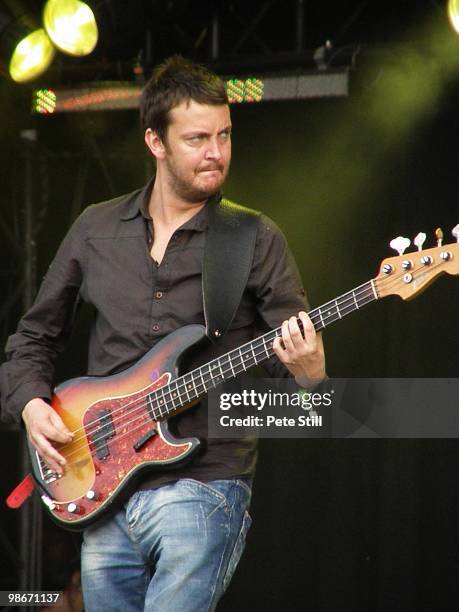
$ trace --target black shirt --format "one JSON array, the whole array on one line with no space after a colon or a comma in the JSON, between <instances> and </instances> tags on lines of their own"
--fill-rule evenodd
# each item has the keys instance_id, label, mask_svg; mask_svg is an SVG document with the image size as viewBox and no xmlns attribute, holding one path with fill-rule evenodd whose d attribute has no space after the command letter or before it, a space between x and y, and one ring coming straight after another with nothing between
<instances>
[{"instance_id":1,"label":"black shirt","mask_svg":"<svg viewBox=\"0 0 459 612\"><path fill-rule=\"evenodd\" d=\"M59 353L65 348L79 304L83 301L95 307L96 317L91 330L88 354L88 375L109 375L125 369L134 363L166 335L180 327L193 323L205 325L202 298L202 264L208 218L208 207L214 205L216 198L211 198L203 208L173 234L159 266L149 256L154 227L147 211L153 180L146 187L127 195L86 208L73 225L62 243L46 275L34 304L21 320L16 333L9 338L6 348L7 361L1 367L2 416L4 420L18 420L25 404L34 397L51 398L54 381L54 365ZM278 327L282 321L306 307L304 292L296 266L289 252L284 236L272 221L260 215L253 262L247 285L230 329L218 344L203 349L189 364L195 367L248 341L271 328ZM205 452L189 465L177 471L151 475L144 486L155 486L184 476L204 480L252 475L255 463L255 442L251 439L238 440L209 440ZM207 417L205 406L199 405L175 418L179 435L207 438ZM274 377L288 376L288 370L274 357L265 362L265 369Z\"/></svg>"}]
</instances>

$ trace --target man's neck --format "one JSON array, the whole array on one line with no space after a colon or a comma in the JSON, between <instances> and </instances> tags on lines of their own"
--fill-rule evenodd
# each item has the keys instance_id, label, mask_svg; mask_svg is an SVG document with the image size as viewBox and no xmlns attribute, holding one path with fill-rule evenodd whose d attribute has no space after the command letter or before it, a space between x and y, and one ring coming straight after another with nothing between
<instances>
[{"instance_id":1,"label":"man's neck","mask_svg":"<svg viewBox=\"0 0 459 612\"><path fill-rule=\"evenodd\" d=\"M155 223L165 227L178 227L185 223L202 209L206 202L206 200L196 203L189 202L181 198L163 183L159 181L155 181L149 203L149 212Z\"/></svg>"}]
</instances>

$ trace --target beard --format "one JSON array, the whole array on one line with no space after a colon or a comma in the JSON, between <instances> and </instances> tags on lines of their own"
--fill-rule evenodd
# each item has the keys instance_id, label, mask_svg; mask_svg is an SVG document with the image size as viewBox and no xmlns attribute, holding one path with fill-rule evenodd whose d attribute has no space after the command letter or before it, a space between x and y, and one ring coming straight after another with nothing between
<instances>
[{"instance_id":1,"label":"beard","mask_svg":"<svg viewBox=\"0 0 459 612\"><path fill-rule=\"evenodd\" d=\"M193 178L187 176L171 162L171 160L166 158L166 164L168 172L168 178L171 189L182 199L191 203L200 203L219 192L226 178L229 167L225 167L217 162L211 163L200 169L195 171L194 176L198 178L200 173L211 170L215 170L221 172L221 179L215 185L207 187L204 186L200 187L193 182Z\"/></svg>"}]
</instances>

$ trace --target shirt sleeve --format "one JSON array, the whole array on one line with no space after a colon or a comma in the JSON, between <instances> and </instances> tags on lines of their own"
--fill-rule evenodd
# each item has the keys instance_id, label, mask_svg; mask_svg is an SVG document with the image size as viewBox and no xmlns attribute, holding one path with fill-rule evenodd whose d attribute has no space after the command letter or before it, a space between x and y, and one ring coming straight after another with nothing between
<instances>
[{"instance_id":1,"label":"shirt sleeve","mask_svg":"<svg viewBox=\"0 0 459 612\"><path fill-rule=\"evenodd\" d=\"M255 294L257 308L259 316L259 324L256 335L263 333L280 326L282 322L292 316L298 315L299 310L308 311L309 307L306 295L296 263L291 253L284 235L277 225L265 215L261 215L254 256L254 260L247 287ZM270 376L277 378L291 377L290 371L279 361L276 355L264 362L263 366Z\"/></svg>"},{"instance_id":2,"label":"shirt sleeve","mask_svg":"<svg viewBox=\"0 0 459 612\"><path fill-rule=\"evenodd\" d=\"M16 332L9 337L5 348L6 360L0 368L0 376L2 421L19 421L22 410L29 400L38 397L47 400L51 399L56 359L66 345L79 303L79 291L82 280L85 235L84 226L84 212L75 222L61 244L44 278L34 304L19 322Z\"/></svg>"}]
</instances>

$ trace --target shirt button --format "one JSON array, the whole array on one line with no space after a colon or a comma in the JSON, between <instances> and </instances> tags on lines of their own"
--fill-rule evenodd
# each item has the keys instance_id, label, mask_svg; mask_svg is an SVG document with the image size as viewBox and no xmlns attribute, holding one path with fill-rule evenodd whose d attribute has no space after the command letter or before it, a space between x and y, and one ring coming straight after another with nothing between
<instances>
[{"instance_id":1,"label":"shirt button","mask_svg":"<svg viewBox=\"0 0 459 612\"><path fill-rule=\"evenodd\" d=\"M157 299L161 299L163 295L163 292L159 291L156 291L154 295L155 298Z\"/></svg>"},{"instance_id":2,"label":"shirt button","mask_svg":"<svg viewBox=\"0 0 459 612\"><path fill-rule=\"evenodd\" d=\"M158 324L154 324L152 327L153 331L157 332L158 330L159 332L159 326Z\"/></svg>"}]
</instances>

